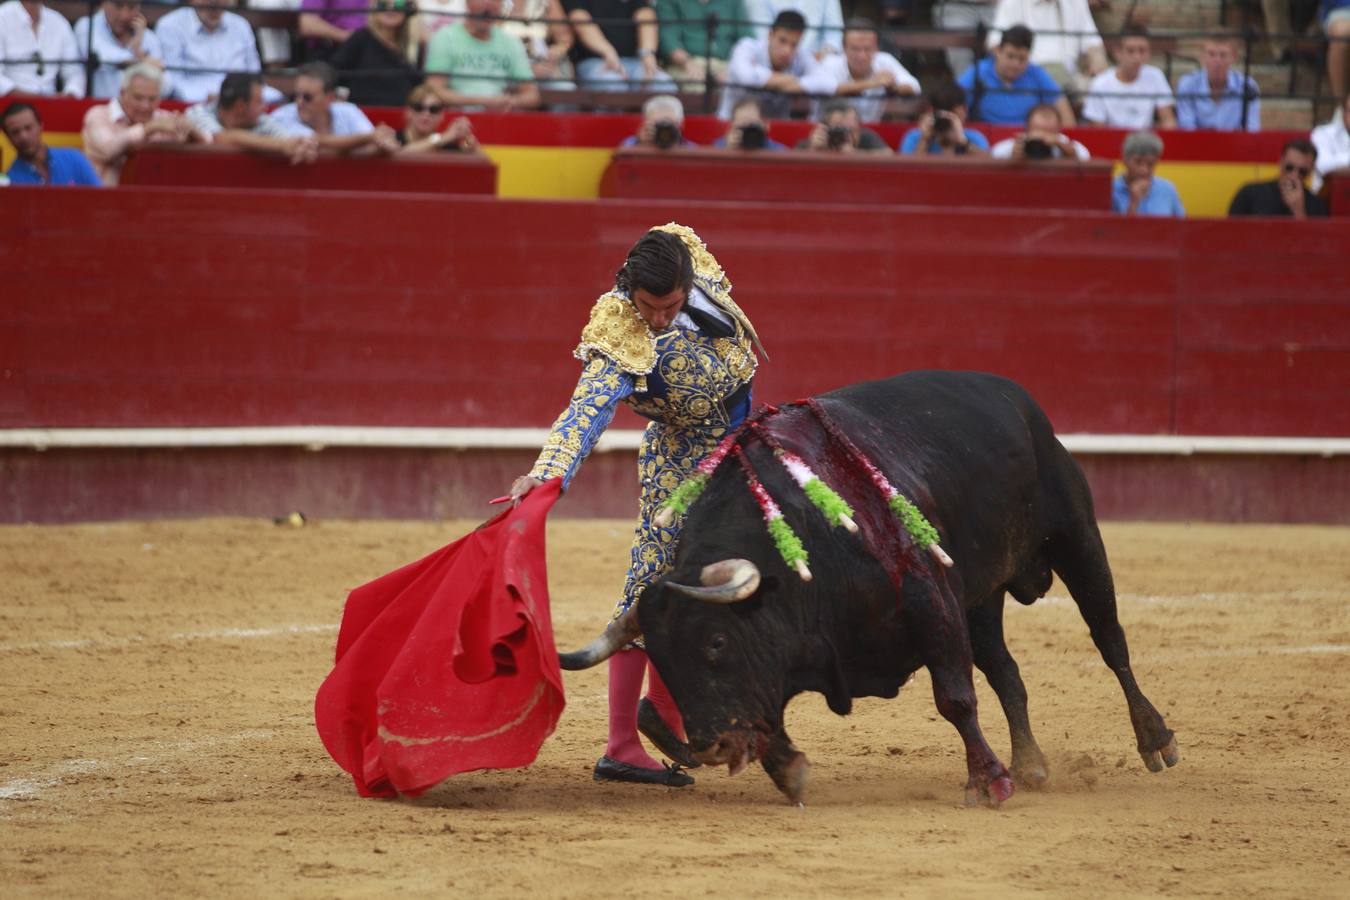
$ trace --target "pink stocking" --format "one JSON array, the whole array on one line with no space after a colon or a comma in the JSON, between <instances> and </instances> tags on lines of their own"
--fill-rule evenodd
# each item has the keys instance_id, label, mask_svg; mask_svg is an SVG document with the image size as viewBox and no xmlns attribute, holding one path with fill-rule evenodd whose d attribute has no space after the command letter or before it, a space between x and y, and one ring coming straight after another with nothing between
<instances>
[{"instance_id":1,"label":"pink stocking","mask_svg":"<svg viewBox=\"0 0 1350 900\"><path fill-rule=\"evenodd\" d=\"M657 671L656 667L648 661L648 687L647 698L653 705L667 726L681 741L687 740L682 721L682 717L674 700Z\"/></svg>"},{"instance_id":2,"label":"pink stocking","mask_svg":"<svg viewBox=\"0 0 1350 900\"><path fill-rule=\"evenodd\" d=\"M647 665L647 655L642 650L625 650L610 656L608 669L609 733L605 755L613 760L642 768L661 769L661 765L647 753L640 741L637 729L637 705L642 692L643 678Z\"/></svg>"}]
</instances>

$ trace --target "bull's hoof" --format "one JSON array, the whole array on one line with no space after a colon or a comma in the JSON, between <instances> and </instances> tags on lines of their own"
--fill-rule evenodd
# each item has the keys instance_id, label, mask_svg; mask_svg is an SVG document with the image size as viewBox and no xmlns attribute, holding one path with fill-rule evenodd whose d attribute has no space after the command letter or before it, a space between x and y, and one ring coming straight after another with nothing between
<instances>
[{"instance_id":1,"label":"bull's hoof","mask_svg":"<svg viewBox=\"0 0 1350 900\"><path fill-rule=\"evenodd\" d=\"M778 788L792 804L801 805L809 772L809 764L804 753L797 752L784 764L771 766L767 758L763 762L766 771Z\"/></svg>"},{"instance_id":2,"label":"bull's hoof","mask_svg":"<svg viewBox=\"0 0 1350 900\"><path fill-rule=\"evenodd\" d=\"M1007 775L997 777L986 785L967 785L965 798L967 807L973 807L985 806L991 808L997 808L1014 794L1015 788L1012 778Z\"/></svg>"},{"instance_id":3,"label":"bull's hoof","mask_svg":"<svg viewBox=\"0 0 1350 900\"><path fill-rule=\"evenodd\" d=\"M1042 790L1049 781L1049 774L1046 767L1043 763L1038 762L1023 765L1013 764L1012 769L1012 776L1015 784L1034 790Z\"/></svg>"},{"instance_id":4,"label":"bull's hoof","mask_svg":"<svg viewBox=\"0 0 1350 900\"><path fill-rule=\"evenodd\" d=\"M1157 750L1141 752L1141 758L1150 772L1157 773L1174 766L1179 762L1179 751L1174 735L1163 748Z\"/></svg>"}]
</instances>

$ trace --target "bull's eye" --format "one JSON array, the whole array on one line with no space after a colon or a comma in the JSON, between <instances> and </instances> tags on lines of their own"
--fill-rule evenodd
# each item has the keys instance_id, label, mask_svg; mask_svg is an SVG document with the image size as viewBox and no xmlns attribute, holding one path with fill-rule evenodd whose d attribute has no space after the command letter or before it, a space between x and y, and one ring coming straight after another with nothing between
<instances>
[{"instance_id":1,"label":"bull's eye","mask_svg":"<svg viewBox=\"0 0 1350 900\"><path fill-rule=\"evenodd\" d=\"M721 654L727 646L727 639L725 634L719 632L712 635L707 643L706 650L706 655L709 661L715 661Z\"/></svg>"}]
</instances>

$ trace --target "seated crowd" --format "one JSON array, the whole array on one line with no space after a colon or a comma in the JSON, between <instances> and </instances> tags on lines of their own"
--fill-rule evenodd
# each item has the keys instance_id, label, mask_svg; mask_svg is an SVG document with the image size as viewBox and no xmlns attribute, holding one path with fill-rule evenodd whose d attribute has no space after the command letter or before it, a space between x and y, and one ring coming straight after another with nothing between
<instances>
[{"instance_id":1,"label":"seated crowd","mask_svg":"<svg viewBox=\"0 0 1350 900\"><path fill-rule=\"evenodd\" d=\"M1134 24L1122 30L1112 65L1086 0L971 0L972 21L947 19L947 2L934 9L939 25L988 25L989 54L979 58L952 47L947 56L958 76L925 92L895 54L883 50L880 31L870 19L844 17L840 0L385 0L370 0L367 12L352 9L367 0L278 0L299 10L296 35L254 29L229 0L192 0L159 16L152 29L139 0L104 0L99 11L72 24L40 0L0 1L0 94L92 96L110 101L87 110L82 136L87 167L41 143L37 109L17 98L4 111L5 132L18 152L19 179L86 178L86 169L105 185L116 185L128 154L147 144L216 144L307 163L322 153L387 155L433 151L480 152L469 121L461 115L445 123L447 111L537 109L546 90L560 96L577 89L649 92L640 129L625 144L663 148L694 146L681 132L684 109L677 92L717 91L717 115L731 124L716 146L737 150L786 150L770 133L772 120L806 115L816 124L796 148L821 152L981 156L1017 160L1088 159L1087 148L1063 134L1064 127L1095 125L1128 130L1113 204L1124 213L1184 215L1174 189L1152 174L1164 143L1151 129L1259 130L1260 90L1236 68L1236 44L1222 36L1206 41L1200 67L1172 84L1153 64L1148 30ZM1273 186L1234 200L1234 213L1282 202L1291 214L1317 214L1285 176L1305 170L1315 190L1326 172L1350 165L1350 115L1340 111L1291 152L1303 155ZM292 101L264 112L283 96L264 80L263 69L287 66L298 56L311 59L294 69ZM898 114L917 121L894 150L868 125ZM1324 0L1326 33L1337 37L1350 20L1350 0ZM404 107L404 129L372 124L362 107ZM973 124L1018 126L1022 132L993 146ZM159 109L162 98L189 104L182 114ZM896 4L881 4L889 20Z\"/></svg>"}]
</instances>

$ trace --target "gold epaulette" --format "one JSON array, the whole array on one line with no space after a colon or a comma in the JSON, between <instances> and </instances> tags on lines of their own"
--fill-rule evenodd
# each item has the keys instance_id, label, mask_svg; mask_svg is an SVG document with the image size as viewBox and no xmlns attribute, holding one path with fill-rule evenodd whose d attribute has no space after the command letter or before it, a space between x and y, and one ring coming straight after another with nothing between
<instances>
[{"instance_id":1,"label":"gold epaulette","mask_svg":"<svg viewBox=\"0 0 1350 900\"><path fill-rule=\"evenodd\" d=\"M635 375L648 375L655 366L657 354L654 335L632 303L620 293L612 292L600 297L593 306L589 321L583 330L580 342L573 355L585 362L595 351L613 360L623 371Z\"/></svg>"}]
</instances>

